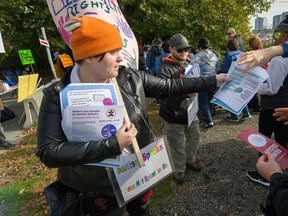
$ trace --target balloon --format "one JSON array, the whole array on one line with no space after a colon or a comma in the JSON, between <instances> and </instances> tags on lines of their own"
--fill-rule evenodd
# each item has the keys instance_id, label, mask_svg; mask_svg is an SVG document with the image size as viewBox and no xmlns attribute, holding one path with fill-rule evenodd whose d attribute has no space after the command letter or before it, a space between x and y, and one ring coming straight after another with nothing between
<instances>
[{"instance_id":1,"label":"balloon","mask_svg":"<svg viewBox=\"0 0 288 216\"><path fill-rule=\"evenodd\" d=\"M124 45L121 52L124 59L122 64L137 69L138 67L138 46L137 41L133 32L126 20L116 0L52 0L46 0L51 14L53 18L54 22L58 29L62 37L65 41L69 47L70 34L63 29L63 24L71 18L76 17L87 15L91 16L96 17L112 24L118 29L123 40Z\"/></svg>"}]
</instances>

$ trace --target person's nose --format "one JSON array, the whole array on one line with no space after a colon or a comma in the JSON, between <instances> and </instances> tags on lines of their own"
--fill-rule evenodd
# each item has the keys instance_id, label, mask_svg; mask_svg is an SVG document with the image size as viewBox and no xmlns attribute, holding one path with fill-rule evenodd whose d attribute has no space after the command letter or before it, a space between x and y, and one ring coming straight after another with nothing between
<instances>
[{"instance_id":1,"label":"person's nose","mask_svg":"<svg viewBox=\"0 0 288 216\"><path fill-rule=\"evenodd\" d=\"M120 51L117 53L117 57L116 61L118 62L122 62L123 61L123 57Z\"/></svg>"}]
</instances>

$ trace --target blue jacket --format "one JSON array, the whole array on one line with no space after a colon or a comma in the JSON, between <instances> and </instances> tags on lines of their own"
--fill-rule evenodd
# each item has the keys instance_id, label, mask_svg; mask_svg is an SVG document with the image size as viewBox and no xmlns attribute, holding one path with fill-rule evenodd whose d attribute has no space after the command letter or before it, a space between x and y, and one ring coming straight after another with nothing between
<instances>
[{"instance_id":1,"label":"blue jacket","mask_svg":"<svg viewBox=\"0 0 288 216\"><path fill-rule=\"evenodd\" d=\"M223 73L227 73L229 69L232 62L236 62L238 57L242 52L243 54L243 51L239 50L233 50L235 51L226 52L224 56L224 58L221 65L220 71Z\"/></svg>"},{"instance_id":2,"label":"blue jacket","mask_svg":"<svg viewBox=\"0 0 288 216\"><path fill-rule=\"evenodd\" d=\"M146 65L148 73L155 76L156 74L156 62L159 57L160 59L160 55L163 54L163 50L162 47L157 46L153 46L148 53L146 57Z\"/></svg>"}]
</instances>

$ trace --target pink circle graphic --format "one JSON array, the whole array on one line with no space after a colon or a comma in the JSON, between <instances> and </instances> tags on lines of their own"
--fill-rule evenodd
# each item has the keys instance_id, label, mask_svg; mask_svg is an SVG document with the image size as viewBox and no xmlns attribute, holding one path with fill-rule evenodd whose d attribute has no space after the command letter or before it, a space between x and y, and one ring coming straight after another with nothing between
<instances>
[{"instance_id":1,"label":"pink circle graphic","mask_svg":"<svg viewBox=\"0 0 288 216\"><path fill-rule=\"evenodd\" d=\"M113 105L113 103L112 99L108 98L104 98L103 103L105 106L112 105Z\"/></svg>"}]
</instances>

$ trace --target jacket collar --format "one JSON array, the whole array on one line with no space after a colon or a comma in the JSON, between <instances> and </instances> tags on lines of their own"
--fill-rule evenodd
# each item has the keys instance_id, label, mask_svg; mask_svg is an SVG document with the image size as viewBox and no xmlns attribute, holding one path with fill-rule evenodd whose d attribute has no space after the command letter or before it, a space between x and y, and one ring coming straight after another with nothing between
<instances>
[{"instance_id":1,"label":"jacket collar","mask_svg":"<svg viewBox=\"0 0 288 216\"><path fill-rule=\"evenodd\" d=\"M120 66L118 75L116 79L117 79L118 84L120 88L124 85L124 83L130 79L132 75L132 69L128 68L127 68L124 66ZM71 83L71 76L72 68L71 70L65 73L61 78L57 84L56 83L55 89L59 92L64 88Z\"/></svg>"},{"instance_id":2,"label":"jacket collar","mask_svg":"<svg viewBox=\"0 0 288 216\"><path fill-rule=\"evenodd\" d=\"M71 78L71 73L72 69L70 70L63 75L57 84L56 83L55 89L59 92L69 84L71 83L70 76Z\"/></svg>"}]
</instances>

